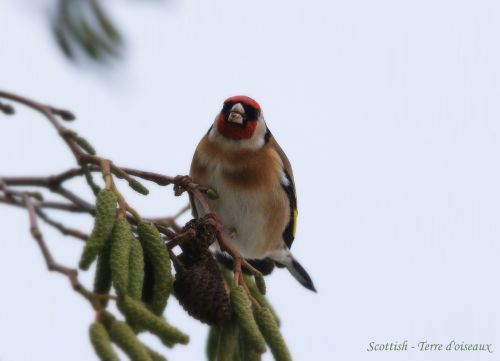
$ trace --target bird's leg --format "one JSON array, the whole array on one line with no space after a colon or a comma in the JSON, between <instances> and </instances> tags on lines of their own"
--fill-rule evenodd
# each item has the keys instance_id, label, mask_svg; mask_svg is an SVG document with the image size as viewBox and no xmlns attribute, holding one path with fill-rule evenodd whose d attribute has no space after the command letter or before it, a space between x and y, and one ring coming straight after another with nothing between
<instances>
[{"instance_id":1,"label":"bird's leg","mask_svg":"<svg viewBox=\"0 0 500 361\"><path fill-rule=\"evenodd\" d=\"M230 254L233 258L234 266L233 265L234 283L237 286L242 286L248 297L251 302L258 308L262 307L261 306L258 301L254 298L249 289L244 279L242 271L242 263L251 273L260 272L254 268L242 257L240 253L235 250L232 246L226 242L219 230L217 232L217 239L219 243L220 247ZM232 249L233 253L227 248L223 245L225 242Z\"/></svg>"},{"instance_id":2,"label":"bird's leg","mask_svg":"<svg viewBox=\"0 0 500 361\"><path fill-rule=\"evenodd\" d=\"M260 272L247 262L245 258L234 248L235 247L225 240L219 227L217 227L216 236L221 250L226 251L233 258L234 262L234 267L235 277L237 274L241 274L241 269L243 265L246 269L254 275L260 273Z\"/></svg>"},{"instance_id":3,"label":"bird's leg","mask_svg":"<svg viewBox=\"0 0 500 361\"><path fill-rule=\"evenodd\" d=\"M217 217L214 213L210 213L205 215L206 219L214 224L216 232L216 238L221 250L226 251L233 259L233 267L234 281L236 285L242 285L252 301L252 297L245 283L242 272L242 266L246 268L250 272L254 275L261 273L248 263L245 259L236 249L231 243L227 242L222 233L223 227L224 227Z\"/></svg>"},{"instance_id":4,"label":"bird's leg","mask_svg":"<svg viewBox=\"0 0 500 361\"><path fill-rule=\"evenodd\" d=\"M222 224L221 226L222 228L223 233L227 234L227 235L230 239L234 239L236 237L237 233L236 229L233 227L228 227Z\"/></svg>"},{"instance_id":5,"label":"bird's leg","mask_svg":"<svg viewBox=\"0 0 500 361\"><path fill-rule=\"evenodd\" d=\"M234 282L237 286L240 282L240 276L242 275L241 262L242 258L233 256L233 260L234 264L233 266Z\"/></svg>"},{"instance_id":6,"label":"bird's leg","mask_svg":"<svg viewBox=\"0 0 500 361\"><path fill-rule=\"evenodd\" d=\"M249 289L244 279L243 274L240 273L239 278L240 276L240 284L244 289L248 296L251 302L258 308L262 307L261 306L258 301L254 298Z\"/></svg>"},{"instance_id":7,"label":"bird's leg","mask_svg":"<svg viewBox=\"0 0 500 361\"><path fill-rule=\"evenodd\" d=\"M174 193L176 196L180 196L184 191L188 190L193 183L191 177L190 177L186 175L179 175L174 178Z\"/></svg>"},{"instance_id":8,"label":"bird's leg","mask_svg":"<svg viewBox=\"0 0 500 361\"><path fill-rule=\"evenodd\" d=\"M234 247L231 243L227 242L222 233L224 226L219 220L215 213L207 213L204 218L215 226L215 234L221 250L227 252L233 259L233 266L234 284L237 286L242 286L246 293L249 299L256 307L260 307L259 303L252 295L245 281L241 267L243 266L254 275L261 273L253 267Z\"/></svg>"}]
</instances>

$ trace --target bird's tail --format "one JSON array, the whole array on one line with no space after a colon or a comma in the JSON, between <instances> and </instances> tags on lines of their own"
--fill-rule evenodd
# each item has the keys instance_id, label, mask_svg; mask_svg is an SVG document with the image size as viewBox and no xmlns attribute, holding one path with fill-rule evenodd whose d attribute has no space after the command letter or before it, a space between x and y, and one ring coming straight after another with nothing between
<instances>
[{"instance_id":1,"label":"bird's tail","mask_svg":"<svg viewBox=\"0 0 500 361\"><path fill-rule=\"evenodd\" d=\"M292 258L291 262L285 265L288 270L294 277L298 282L306 288L314 292L317 292L312 280L308 273L296 259Z\"/></svg>"},{"instance_id":2,"label":"bird's tail","mask_svg":"<svg viewBox=\"0 0 500 361\"><path fill-rule=\"evenodd\" d=\"M315 287L311 278L307 272L299 262L292 256L291 252L287 249L274 254L271 258L275 260L277 267L283 266L287 268L288 270L297 281L306 288L312 291L317 292Z\"/></svg>"}]
</instances>

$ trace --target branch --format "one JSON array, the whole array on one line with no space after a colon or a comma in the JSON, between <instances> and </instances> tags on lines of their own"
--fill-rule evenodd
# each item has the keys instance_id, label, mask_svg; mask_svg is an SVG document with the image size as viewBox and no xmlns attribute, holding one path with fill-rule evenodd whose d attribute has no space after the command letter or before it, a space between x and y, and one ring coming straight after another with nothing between
<instances>
[{"instance_id":1,"label":"branch","mask_svg":"<svg viewBox=\"0 0 500 361\"><path fill-rule=\"evenodd\" d=\"M42 208L59 210L71 212L83 212L85 211L71 204L67 204L55 202L41 202L37 200L34 204L35 210L37 214L44 222L60 231L64 235L69 235L82 240L86 240L89 236L79 231L68 227L54 220L43 211ZM0 203L3 203L21 208L26 209L26 204L23 200L16 197L11 193L13 191L8 191L6 196L0 196ZM22 198L25 195L32 196L29 192L21 193L17 192Z\"/></svg>"},{"instance_id":2,"label":"branch","mask_svg":"<svg viewBox=\"0 0 500 361\"><path fill-rule=\"evenodd\" d=\"M89 291L79 282L77 270L58 264L52 256L45 242L42 234L38 226L36 211L35 207L31 200L29 195L26 192L23 196L23 202L29 214L30 228L31 234L36 241L41 251L48 269L50 271L56 272L64 275L68 278L74 290L79 293L90 302L95 310L102 310L103 308L100 302L102 297Z\"/></svg>"},{"instance_id":3,"label":"branch","mask_svg":"<svg viewBox=\"0 0 500 361\"><path fill-rule=\"evenodd\" d=\"M54 220L50 217L44 212L40 209L36 207L36 212L38 216L48 224L60 231L63 235L68 235L82 240L85 241L90 237L86 234L74 229L65 226L61 223L59 222Z\"/></svg>"},{"instance_id":4,"label":"branch","mask_svg":"<svg viewBox=\"0 0 500 361\"><path fill-rule=\"evenodd\" d=\"M71 169L55 176L44 178L4 178L3 183L13 185L34 185L46 187L50 190L61 195L93 215L95 211L91 205L62 187L63 182L77 176L84 175L90 187L96 195L99 188L93 181L92 172L98 171L102 173L107 188L112 190L117 196L121 211L126 215L127 211L133 218L126 217L137 224L141 221L139 214L127 204L112 181L111 174L127 180L132 188L141 192L134 184L135 180L131 178L133 176L150 181L162 186L173 184L174 195L178 196L187 191L191 197L197 201L202 210L202 213L209 217L217 229L217 241L221 249L233 257L234 261L234 280L236 284L246 284L242 275L242 266L256 276L261 273L251 266L231 244L225 240L221 231L224 227L216 215L211 209L207 201L206 195L209 189L194 183L189 176L179 176L173 177L151 172L117 166L110 160L97 156L92 146L83 138L73 131L68 129L61 125L56 116L60 117L64 120L74 120L73 114L68 111L44 104L13 94L0 90L0 98L5 98L25 105L39 112L45 116L71 150L80 169ZM142 188L147 195L147 190L139 184ZM247 289L248 296L251 296Z\"/></svg>"},{"instance_id":5,"label":"branch","mask_svg":"<svg viewBox=\"0 0 500 361\"><path fill-rule=\"evenodd\" d=\"M133 358L144 360L153 358L151 352L135 335L140 330L147 330L158 336L166 346L187 342L188 337L161 318L173 286L177 298L184 308L196 319L243 333L238 347L243 351L252 349L258 357L265 351L264 338L278 361L287 361L291 359L273 314L264 296L265 286L261 273L249 264L238 251L223 235L224 226L210 207L208 200L217 198L215 190L194 183L189 176L171 176L119 166L108 159L96 155L93 147L82 137L62 125L59 120L71 120L75 117L69 112L0 90L0 97L25 105L44 115L71 151L78 167L47 177L0 177L0 203L23 208L28 212L31 233L38 245L48 270L66 276L74 290L88 301L96 312L95 322L91 327L91 339L101 359L116 359L111 347L111 342L115 343ZM115 177L126 180L130 187L143 195L149 192L136 178L163 186L172 185L175 197L187 192L191 202L196 202L202 217L188 222L183 228L175 221L191 207L186 206L171 217L141 218L140 214L128 204L115 183ZM55 261L39 228L38 218L62 233L86 241L79 267L86 270L97 259L93 293L80 284L77 270L60 264ZM95 218L92 232L89 236L60 222L47 213L49 209L75 213L89 214ZM65 185L67 181L82 176L96 196L96 206L69 190ZM220 269L209 248L215 242L233 258L233 275ZM218 343L219 355L237 357L236 338L232 337L234 347L227 346L226 332L221 332ZM64 201L45 200L41 192L13 189L17 187L41 187L65 199ZM117 321L106 309L108 299L115 299L119 310L125 318L125 322ZM105 189L101 190L92 177L95 172L101 173ZM13 107L0 101L0 113L13 114ZM243 276L242 266L255 276L255 282ZM174 282L171 270L171 261L177 269ZM172 248L181 247L182 253L178 257ZM108 295L113 286L117 296ZM102 355L106 347L106 358ZM92 334L92 330L101 334Z\"/></svg>"}]
</instances>

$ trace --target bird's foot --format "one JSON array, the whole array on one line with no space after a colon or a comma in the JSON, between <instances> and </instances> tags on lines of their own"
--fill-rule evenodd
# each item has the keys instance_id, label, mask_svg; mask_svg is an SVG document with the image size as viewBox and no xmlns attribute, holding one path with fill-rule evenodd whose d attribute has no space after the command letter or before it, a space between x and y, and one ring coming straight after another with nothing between
<instances>
[{"instance_id":1,"label":"bird's foot","mask_svg":"<svg viewBox=\"0 0 500 361\"><path fill-rule=\"evenodd\" d=\"M193 183L192 178L186 175L179 175L174 178L174 195L179 196L190 187Z\"/></svg>"},{"instance_id":2,"label":"bird's foot","mask_svg":"<svg viewBox=\"0 0 500 361\"><path fill-rule=\"evenodd\" d=\"M214 213L210 213L203 216L207 221L212 223L216 228L216 235L217 241L221 250L227 252L233 259L233 264L234 286L242 286L252 303L253 303L258 307L260 306L256 299L252 295L247 285L243 276L242 267L246 268L249 272L255 276L258 275L262 275L259 271L249 264L247 260L237 251L235 247L224 238L223 233L226 228L219 220ZM231 229L229 229L230 233Z\"/></svg>"}]
</instances>

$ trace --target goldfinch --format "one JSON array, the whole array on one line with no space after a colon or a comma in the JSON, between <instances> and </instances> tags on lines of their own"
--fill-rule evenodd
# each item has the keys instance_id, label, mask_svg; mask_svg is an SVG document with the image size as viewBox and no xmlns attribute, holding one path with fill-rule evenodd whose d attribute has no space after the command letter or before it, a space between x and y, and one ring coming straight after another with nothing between
<instances>
[{"instance_id":1,"label":"goldfinch","mask_svg":"<svg viewBox=\"0 0 500 361\"><path fill-rule=\"evenodd\" d=\"M297 216L297 202L292 169L289 161L267 127L259 104L254 100L245 96L234 96L225 101L213 124L197 146L190 169L190 175L194 182L215 189L218 194L218 200L208 200L210 206L224 225L223 235L252 265L265 273L269 273L275 265L284 267L306 288L316 291L310 276L292 255L289 249L294 241ZM194 201L193 212L196 216L203 216L201 208ZM221 256L219 247L214 250Z\"/></svg>"}]
</instances>

